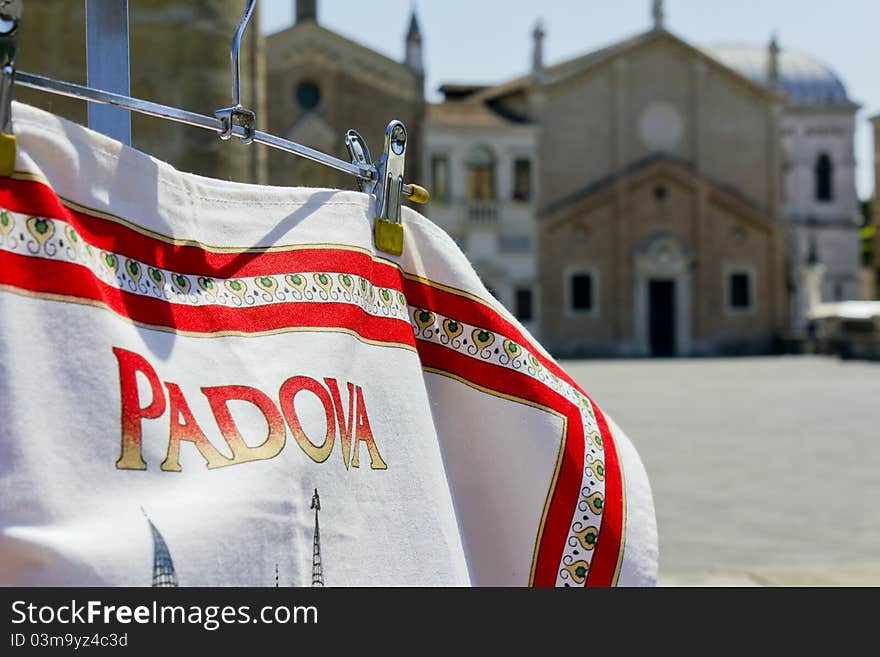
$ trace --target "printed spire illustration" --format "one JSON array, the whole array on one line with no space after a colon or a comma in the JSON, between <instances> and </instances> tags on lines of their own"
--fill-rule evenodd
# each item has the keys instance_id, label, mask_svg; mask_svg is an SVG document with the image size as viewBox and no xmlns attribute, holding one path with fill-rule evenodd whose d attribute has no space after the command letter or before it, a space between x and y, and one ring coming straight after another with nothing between
<instances>
[{"instance_id":1,"label":"printed spire illustration","mask_svg":"<svg viewBox=\"0 0 880 657\"><path fill-rule=\"evenodd\" d=\"M172 559L168 548L162 536L145 511L141 509L149 525L153 539L154 553L154 559L152 585L154 587L178 587L178 583Z\"/></svg>"},{"instance_id":2,"label":"printed spire illustration","mask_svg":"<svg viewBox=\"0 0 880 657\"><path fill-rule=\"evenodd\" d=\"M320 547L319 521L318 516L320 509L320 499L316 487L311 503L311 508L315 510L315 523L313 547L312 587L320 586L324 587L324 581Z\"/></svg>"}]
</instances>

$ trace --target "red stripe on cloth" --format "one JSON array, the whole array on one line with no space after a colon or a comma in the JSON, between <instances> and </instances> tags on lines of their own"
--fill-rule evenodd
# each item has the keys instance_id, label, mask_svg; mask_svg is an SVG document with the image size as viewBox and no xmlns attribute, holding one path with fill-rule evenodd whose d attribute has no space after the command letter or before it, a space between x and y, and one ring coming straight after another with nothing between
<instances>
[{"instance_id":1,"label":"red stripe on cloth","mask_svg":"<svg viewBox=\"0 0 880 657\"><path fill-rule=\"evenodd\" d=\"M394 266L374 260L369 254L351 249L308 248L270 252L252 251L224 252L209 251L196 245L177 245L141 233L121 223L69 208L63 204L51 188L40 182L0 178L0 206L15 212L58 219L70 223L84 240L96 248L141 261L151 266L168 269L175 272L225 278L314 271L352 274L369 278L375 286L401 289L400 271Z\"/></svg>"},{"instance_id":2,"label":"red stripe on cloth","mask_svg":"<svg viewBox=\"0 0 880 657\"><path fill-rule=\"evenodd\" d=\"M534 343L505 318L487 306L472 299L431 286L422 282L404 279L404 292L410 306L421 307L499 334L512 340L531 352L547 370L574 387L589 398L579 385L554 361L543 356ZM598 406L591 400L604 446L606 475L604 508L597 546L588 575L587 584L591 586L610 586L613 582L622 541L624 508L621 471L615 445L606 421ZM574 475L567 472L565 468L573 468L583 473L584 436L579 411L566 407L564 412L569 419L569 442L576 442L581 461L569 457L572 450L567 447L565 459L560 469L560 475L545 523L544 535L565 542L575 506L569 506L567 519L561 510L567 507L558 500L565 499ZM546 556L554 549L543 540L535 573L535 585L551 585L555 581L559 560L550 568L553 559ZM577 490L573 496L579 496L580 479L578 474ZM570 431L574 426L579 432L578 437ZM566 493L560 492L560 484L566 486ZM560 558L564 545L560 543L558 549ZM553 407L537 398L529 399Z\"/></svg>"},{"instance_id":3,"label":"red stripe on cloth","mask_svg":"<svg viewBox=\"0 0 880 657\"><path fill-rule=\"evenodd\" d=\"M584 432L579 410L575 405L546 385L525 374L473 358L438 344L417 340L417 346L423 366L446 371L485 388L551 408L563 414L567 419L567 430L565 450L548 507L536 561L533 582L533 586L554 586L577 503L580 496L584 458ZM598 542L603 538L601 527Z\"/></svg>"},{"instance_id":4,"label":"red stripe on cloth","mask_svg":"<svg viewBox=\"0 0 880 657\"><path fill-rule=\"evenodd\" d=\"M409 305L438 313L460 322L467 323L500 334L530 351L547 370L579 390L577 383L554 361L545 357L532 340L513 324L496 311L484 304L457 293L447 291L425 283L403 278L403 290Z\"/></svg>"},{"instance_id":5,"label":"red stripe on cloth","mask_svg":"<svg viewBox=\"0 0 880 657\"><path fill-rule=\"evenodd\" d=\"M351 304L327 302L283 302L257 307L212 305L206 306L189 306L122 291L103 282L82 265L36 258L0 251L0 283L33 293L62 295L85 301L102 304L118 315L139 323L188 332L209 334L226 331L233 331L247 334L295 328L337 328L351 330L367 340L399 343L415 346L411 326L406 321L369 315L359 307Z\"/></svg>"},{"instance_id":6,"label":"red stripe on cloth","mask_svg":"<svg viewBox=\"0 0 880 657\"><path fill-rule=\"evenodd\" d=\"M566 401L568 407L564 410L567 420L565 451L547 511L535 566L533 586L550 587L555 586L560 567L562 557L570 531L577 504L580 498L580 491L583 478L585 439L584 430L579 411L574 405ZM601 542L603 536L600 528L597 542Z\"/></svg>"},{"instance_id":7,"label":"red stripe on cloth","mask_svg":"<svg viewBox=\"0 0 880 657\"><path fill-rule=\"evenodd\" d=\"M623 474L617 451L606 420L599 407L593 404L594 410L604 449L606 479L605 484L605 496L599 538L587 577L586 585L605 587L613 585L622 546L624 513Z\"/></svg>"},{"instance_id":8,"label":"red stripe on cloth","mask_svg":"<svg viewBox=\"0 0 880 657\"><path fill-rule=\"evenodd\" d=\"M419 339L415 342L422 359L423 366L436 368L454 374L474 383L499 393L545 406L566 414L566 406L577 408L570 401L547 385L524 373L472 357L440 344Z\"/></svg>"}]
</instances>

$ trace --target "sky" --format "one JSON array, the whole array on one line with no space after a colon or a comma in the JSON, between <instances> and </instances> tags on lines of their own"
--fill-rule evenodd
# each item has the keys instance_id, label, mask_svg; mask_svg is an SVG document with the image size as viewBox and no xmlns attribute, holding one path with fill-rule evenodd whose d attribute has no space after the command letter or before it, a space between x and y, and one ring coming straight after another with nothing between
<instances>
[{"instance_id":1,"label":"sky","mask_svg":"<svg viewBox=\"0 0 880 657\"><path fill-rule=\"evenodd\" d=\"M531 58L531 33L538 18L545 24L545 62L551 65L651 28L651 0L373 0L318 0L319 23L395 59L402 59L411 10L415 5L422 31L426 73L426 93L429 101L441 100L436 87L445 82L497 83L528 72ZM856 116L857 189L861 199L873 195L873 134L867 118L880 113L880 0L665 0L666 28L693 45L729 43L764 45L775 32L783 48L806 52L833 69L846 85L850 98L863 106ZM292 25L294 0L263 0L259 3L261 31L268 34Z\"/></svg>"}]
</instances>

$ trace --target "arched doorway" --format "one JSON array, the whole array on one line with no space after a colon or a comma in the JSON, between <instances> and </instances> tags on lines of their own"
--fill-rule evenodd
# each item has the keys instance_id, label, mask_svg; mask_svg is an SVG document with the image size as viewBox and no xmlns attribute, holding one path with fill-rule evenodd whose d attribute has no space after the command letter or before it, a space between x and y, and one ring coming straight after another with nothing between
<instances>
[{"instance_id":1,"label":"arched doorway","mask_svg":"<svg viewBox=\"0 0 880 657\"><path fill-rule=\"evenodd\" d=\"M645 248L636 253L634 266L635 270L634 311L637 349L640 354L661 357L689 355L691 347L691 258L681 246L678 240L669 236L661 236L653 239Z\"/></svg>"}]
</instances>

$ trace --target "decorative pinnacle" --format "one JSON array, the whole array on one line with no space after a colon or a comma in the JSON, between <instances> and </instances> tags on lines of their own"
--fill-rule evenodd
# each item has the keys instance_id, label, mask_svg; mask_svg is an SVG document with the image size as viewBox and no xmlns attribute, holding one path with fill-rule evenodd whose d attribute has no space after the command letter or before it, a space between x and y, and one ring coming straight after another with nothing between
<instances>
[{"instance_id":1,"label":"decorative pinnacle","mask_svg":"<svg viewBox=\"0 0 880 657\"><path fill-rule=\"evenodd\" d=\"M413 3L411 9L411 18L407 34L407 40L414 40L421 41L421 32L417 17L415 2Z\"/></svg>"},{"instance_id":2,"label":"decorative pinnacle","mask_svg":"<svg viewBox=\"0 0 880 657\"><path fill-rule=\"evenodd\" d=\"M665 14L663 0L653 0L652 5L652 13L654 29L664 29L664 22Z\"/></svg>"},{"instance_id":3,"label":"decorative pinnacle","mask_svg":"<svg viewBox=\"0 0 880 657\"><path fill-rule=\"evenodd\" d=\"M780 54L781 50L778 41L778 37L775 32L771 35L771 39L768 48L768 53L767 76L770 87L774 89L779 89L781 85L780 72Z\"/></svg>"},{"instance_id":4,"label":"decorative pinnacle","mask_svg":"<svg viewBox=\"0 0 880 657\"><path fill-rule=\"evenodd\" d=\"M543 21L539 19L536 23L532 33L533 41L532 66L532 70L534 74L538 74L542 70L544 65L543 48L543 41L546 35Z\"/></svg>"}]
</instances>

